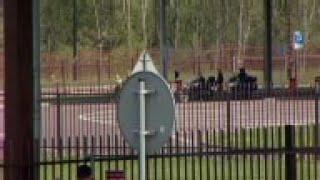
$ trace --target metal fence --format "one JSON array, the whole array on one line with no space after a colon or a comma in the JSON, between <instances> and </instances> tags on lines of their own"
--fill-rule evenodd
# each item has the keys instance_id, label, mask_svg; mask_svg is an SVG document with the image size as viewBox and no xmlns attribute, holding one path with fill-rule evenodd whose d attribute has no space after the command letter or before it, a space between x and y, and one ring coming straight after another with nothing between
<instances>
[{"instance_id":1,"label":"metal fence","mask_svg":"<svg viewBox=\"0 0 320 180\"><path fill-rule=\"evenodd\" d=\"M53 53L42 53L41 60L41 77L44 86L60 83L70 84L71 83L83 85L94 82L97 84L114 83L117 75L122 78L127 77L128 73L132 70L140 54L140 50L133 50L124 49L115 51L105 51L101 52L95 51L81 51L76 60L69 55ZM189 80L197 76L200 72L205 75L213 75L220 69L228 76L232 75L237 71L239 67L244 66L252 74L258 77L258 83L263 85L264 51L264 47L260 47L246 46L245 53L242 58L237 58L238 46L230 44L211 49L178 49L170 50L169 77L173 79L175 70L181 71L181 77L185 80ZM304 50L298 53L294 53L289 57L285 56L275 49L273 55L274 84L283 86L288 85L287 74L288 67L295 64L297 68L298 79L300 84L307 85L313 85L315 76L318 76L320 53L320 49L308 50ZM158 69L160 69L160 54L159 49L151 49L150 52ZM0 53L0 87L3 87L4 67L4 61L3 54Z\"/></svg>"},{"instance_id":2,"label":"metal fence","mask_svg":"<svg viewBox=\"0 0 320 180\"><path fill-rule=\"evenodd\" d=\"M81 83L94 82L98 84L103 83L110 82L114 83L117 75L124 79L133 68L140 55L141 50L135 50L121 49L121 50L97 52L93 51L80 52L77 59L65 55L53 54L55 53L47 54L43 53L41 61L42 67L42 79L45 84L60 83L72 83L70 82ZM258 83L263 85L264 59L264 47L258 46L257 47L249 46L244 50L244 54L240 59L237 54L239 50L237 45L232 44L210 49L171 49L169 53L169 62L168 66L169 78L173 79L175 70L182 72L180 77L185 80L189 80L197 76L200 72L204 75L214 75L219 68L228 76L233 75L239 68L243 66L251 73L258 77ZM287 79L287 71L289 67L293 66L297 67L297 73L298 79L301 84L312 84L315 78L318 74L320 53L318 49L314 50L305 50L294 53L289 57L282 54L275 48L273 55L273 64L274 83L278 85L283 85L288 84ZM159 49L152 49L149 51L158 69L161 69L160 54Z\"/></svg>"},{"instance_id":3,"label":"metal fence","mask_svg":"<svg viewBox=\"0 0 320 180\"><path fill-rule=\"evenodd\" d=\"M319 99L313 89L292 91L282 89L268 93L261 90L257 92L251 92L247 94L228 92L215 92L215 95L207 98L191 99L186 98L176 103L176 119L173 132L169 141L161 150L147 157L147 179L159 179L163 180L172 179L244 179L282 179L286 180L301 179L319 179L319 116ZM57 86L50 88L43 89L42 96L42 135L40 145L40 169L41 179L76 179L76 167L82 164L88 164L94 169L95 179L106 179L106 172L115 170L124 172L127 179L139 179L139 166L137 152L128 147L120 133L117 122L117 99L116 86L99 86L77 87ZM188 96L188 92L181 92L175 97ZM8 141L5 145L11 145Z\"/></svg>"}]
</instances>

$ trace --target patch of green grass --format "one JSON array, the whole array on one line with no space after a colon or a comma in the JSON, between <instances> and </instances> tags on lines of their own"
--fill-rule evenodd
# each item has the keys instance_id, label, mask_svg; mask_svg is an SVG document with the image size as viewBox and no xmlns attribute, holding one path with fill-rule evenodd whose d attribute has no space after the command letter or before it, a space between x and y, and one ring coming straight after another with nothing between
<instances>
[{"instance_id":1,"label":"patch of green grass","mask_svg":"<svg viewBox=\"0 0 320 180\"><path fill-rule=\"evenodd\" d=\"M251 156L247 155L231 156L189 157L157 159L148 159L148 180L165 179L197 180L200 179L206 180L215 179L223 180L236 179L284 179L285 175L285 162L284 155L280 154L276 154L272 156ZM139 179L139 165L137 160L128 161L94 162L95 178L103 180L106 179L105 174L106 170L124 170L127 179ZM46 179L50 180L56 178L63 180L75 179L76 175L76 164L66 164L62 165L49 165L41 167L41 179L45 180ZM320 166L319 161L313 156L299 156L297 159L297 173L298 179L316 179L316 174Z\"/></svg>"},{"instance_id":2,"label":"patch of green grass","mask_svg":"<svg viewBox=\"0 0 320 180\"><path fill-rule=\"evenodd\" d=\"M233 130L229 132L227 130L210 132L209 143L211 145L219 147L219 146L226 147L230 146L236 148L284 148L285 146L286 130L284 126L278 127L259 128L249 129L243 129ZM320 127L318 127L318 131L316 125L303 125L299 126L294 126L295 135L294 139L296 147L313 147L317 145L317 142L320 146L320 140L318 136L316 136L316 131L320 132ZM206 138L202 138L202 142L206 140Z\"/></svg>"},{"instance_id":3,"label":"patch of green grass","mask_svg":"<svg viewBox=\"0 0 320 180\"><path fill-rule=\"evenodd\" d=\"M214 155L204 154L201 157L198 153L200 148L194 148L195 156L188 156L157 158L148 158L148 180L155 180L159 179L172 180L178 179L185 180L196 180L200 179L207 180L215 179L220 180L228 180L239 179L244 180L285 179L285 152L273 151L269 149L267 155L254 153L238 154L228 154L227 150L221 154ZM201 138L204 143L208 142L211 147L222 147L255 149L256 148L264 149L269 148L285 148L285 127L270 127L268 128L244 129L235 131L213 131L209 133L207 137ZM133 160L121 160L97 161L93 164L96 179L104 180L106 170L123 170L126 175L126 179L139 179L139 162L135 159ZM297 165L297 175L299 180L312 179L316 180L320 175L319 171L320 163L320 157L313 154L298 154L296 155ZM66 179L75 179L77 163L61 164L57 163L53 165L41 165L41 179L46 179L50 180L55 178ZM316 135L317 127L314 125L295 126L295 143L296 147L314 147L319 139ZM75 157L65 157L65 159L75 159ZM53 159L47 157L48 162Z\"/></svg>"}]
</instances>

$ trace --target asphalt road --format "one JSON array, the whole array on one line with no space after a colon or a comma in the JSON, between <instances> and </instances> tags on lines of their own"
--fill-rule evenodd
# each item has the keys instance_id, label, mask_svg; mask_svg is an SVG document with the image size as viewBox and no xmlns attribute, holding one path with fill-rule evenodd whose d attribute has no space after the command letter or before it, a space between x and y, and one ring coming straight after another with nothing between
<instances>
[{"instance_id":1,"label":"asphalt road","mask_svg":"<svg viewBox=\"0 0 320 180\"><path fill-rule=\"evenodd\" d=\"M233 130L238 128L254 128L276 126L280 126L289 124L294 125L303 125L316 123L315 100L288 100L271 98L269 99L234 101L200 102L189 102L176 104L176 114L175 129L179 131L207 130L218 129L223 130L229 127ZM49 138L55 137L59 134L64 137L105 136L109 135L120 134L117 122L117 106L114 102L107 104L66 104L62 105L50 104L42 104L42 138Z\"/></svg>"},{"instance_id":2,"label":"asphalt road","mask_svg":"<svg viewBox=\"0 0 320 180\"><path fill-rule=\"evenodd\" d=\"M179 132L193 132L197 130L203 131L208 130L225 130L229 127L231 131L242 128L246 129L277 126L281 126L289 124L294 125L305 125L317 123L316 110L316 100L291 100L270 98L270 99L249 100L235 101L197 102L189 102L176 104L176 114L175 129ZM65 147L71 139L71 144L75 145L77 137L80 143L84 143L86 140L91 142L96 141L96 146L101 142L98 142L100 137L103 141L102 143L106 145L109 137L113 137L109 143L115 146L121 137L117 121L117 106L115 103L95 104L70 104L42 103L42 127L41 131L42 135L42 139L46 139L47 142L57 142L57 137L60 137ZM4 106L0 104L0 142L3 142L4 136ZM179 141L184 143L189 139L184 139L179 137ZM174 132L172 138L175 138Z\"/></svg>"}]
</instances>

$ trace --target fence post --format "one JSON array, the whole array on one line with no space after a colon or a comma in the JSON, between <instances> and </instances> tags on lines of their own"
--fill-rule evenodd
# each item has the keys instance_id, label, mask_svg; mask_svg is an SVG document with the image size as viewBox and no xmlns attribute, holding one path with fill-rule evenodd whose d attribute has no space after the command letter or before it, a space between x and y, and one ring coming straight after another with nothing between
<instances>
[{"instance_id":1,"label":"fence post","mask_svg":"<svg viewBox=\"0 0 320 180\"><path fill-rule=\"evenodd\" d=\"M110 81L111 77L111 61L110 63L111 59L110 53L108 53L108 62L107 60L108 64L108 78Z\"/></svg>"},{"instance_id":2,"label":"fence post","mask_svg":"<svg viewBox=\"0 0 320 180\"><path fill-rule=\"evenodd\" d=\"M60 65L61 67L61 74L62 78L61 76L62 80L62 82L65 86L66 82L66 77L65 64L65 60L62 60Z\"/></svg>"},{"instance_id":3,"label":"fence post","mask_svg":"<svg viewBox=\"0 0 320 180\"><path fill-rule=\"evenodd\" d=\"M195 59L194 57L193 64L193 73L195 76L196 72L196 64Z\"/></svg>"},{"instance_id":4,"label":"fence post","mask_svg":"<svg viewBox=\"0 0 320 180\"><path fill-rule=\"evenodd\" d=\"M232 149L231 148L231 101L229 95L227 98L227 140L228 150Z\"/></svg>"},{"instance_id":5,"label":"fence post","mask_svg":"<svg viewBox=\"0 0 320 180\"><path fill-rule=\"evenodd\" d=\"M319 95L318 91L315 91L315 120L314 133L315 131L314 135L314 139L315 155L315 159L317 160L319 159L318 154L319 156L319 102L318 95ZM317 179L318 175L318 173L316 170L315 172L315 176ZM318 169L318 166L316 162L315 167L315 169Z\"/></svg>"},{"instance_id":6,"label":"fence post","mask_svg":"<svg viewBox=\"0 0 320 180\"><path fill-rule=\"evenodd\" d=\"M314 141L315 146L317 149L316 153L318 153L319 143L320 145L319 140L319 104L318 93L316 93L315 96L315 131L314 135L315 134L314 138L315 142Z\"/></svg>"},{"instance_id":7,"label":"fence post","mask_svg":"<svg viewBox=\"0 0 320 180\"><path fill-rule=\"evenodd\" d=\"M286 180L296 180L297 178L297 164L296 160L295 143L295 126L293 125L286 125L285 128L285 146L286 150L285 159L285 174Z\"/></svg>"},{"instance_id":8,"label":"fence post","mask_svg":"<svg viewBox=\"0 0 320 180\"><path fill-rule=\"evenodd\" d=\"M61 96L59 88L59 85L57 85L56 94L57 102L56 100L57 105L56 106L57 120L56 129L57 127L56 131L58 139L57 138L58 150L58 155L60 159L63 155L62 153L63 153L62 143L61 138L62 140L61 127L61 106L60 108L61 102Z\"/></svg>"},{"instance_id":9,"label":"fence post","mask_svg":"<svg viewBox=\"0 0 320 180\"><path fill-rule=\"evenodd\" d=\"M77 60L74 61L72 67L73 65L72 69L73 67L73 81L77 81L78 79L78 69Z\"/></svg>"},{"instance_id":10,"label":"fence post","mask_svg":"<svg viewBox=\"0 0 320 180\"><path fill-rule=\"evenodd\" d=\"M131 66L130 70L133 70L134 66L134 62L133 57L130 53L131 61Z\"/></svg>"}]
</instances>

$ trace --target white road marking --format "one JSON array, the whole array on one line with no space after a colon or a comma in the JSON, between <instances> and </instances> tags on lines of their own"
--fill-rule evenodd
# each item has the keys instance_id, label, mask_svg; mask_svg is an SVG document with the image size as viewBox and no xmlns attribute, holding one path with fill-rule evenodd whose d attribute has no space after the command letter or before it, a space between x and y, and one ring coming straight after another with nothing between
<instances>
[{"instance_id":1,"label":"white road marking","mask_svg":"<svg viewBox=\"0 0 320 180\"><path fill-rule=\"evenodd\" d=\"M80 114L79 116L79 120L84 121L86 121L92 123L96 123L106 125L112 125L116 124L114 120L115 118L113 113L111 112L103 112L97 111L99 112L88 113Z\"/></svg>"}]
</instances>

